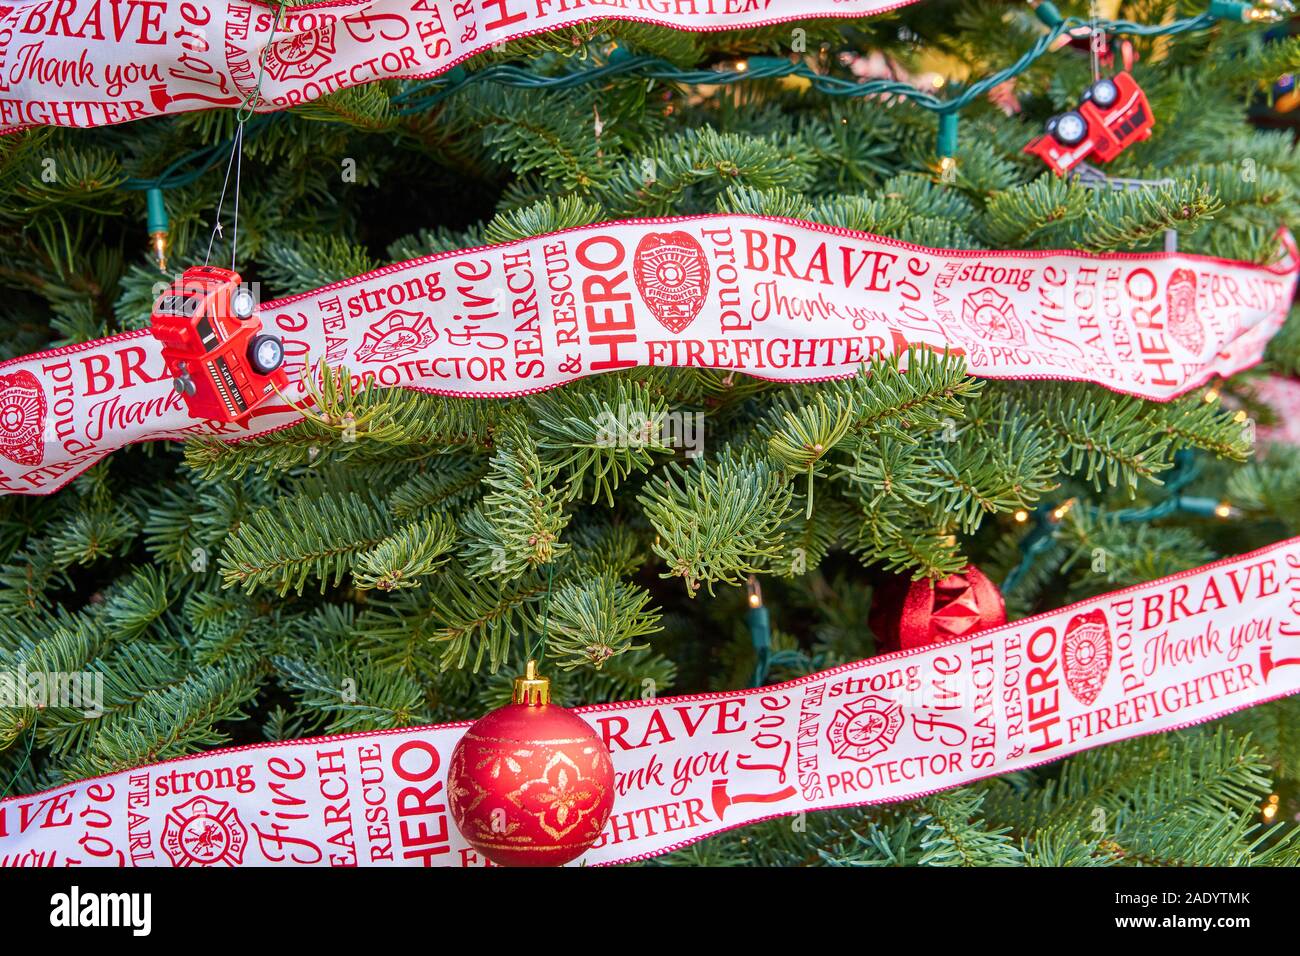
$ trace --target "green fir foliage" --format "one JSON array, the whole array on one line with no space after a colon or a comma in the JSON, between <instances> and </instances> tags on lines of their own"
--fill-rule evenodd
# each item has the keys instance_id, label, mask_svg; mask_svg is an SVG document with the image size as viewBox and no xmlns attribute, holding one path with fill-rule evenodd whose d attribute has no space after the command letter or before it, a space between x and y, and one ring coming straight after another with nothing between
<instances>
[{"instance_id":1,"label":"green fir foliage","mask_svg":"<svg viewBox=\"0 0 1300 956\"><path fill-rule=\"evenodd\" d=\"M346 369L317 367L318 400L299 424L246 442L126 447L49 498L0 497L0 669L89 671L105 677L104 711L0 709L0 783L17 793L222 745L471 718L503 702L528 656L541 654L561 705L747 686L755 670L742 585L760 575L774 626L769 682L872 655L871 593L887 574L940 577L974 560L999 582L1021 564L1028 526L1015 516L1075 500L1006 593L1012 616L1028 615L1300 533L1300 456L1291 448L1255 455L1250 423L1267 424L1247 378L1162 405L1079 384L975 381L958 355L915 351L870 361L851 379L784 387L724 371L643 369L604 375L535 396L492 402L352 386ZM420 81L386 82L335 94L250 127L243 173L239 265L270 297L294 294L401 259L624 217L731 212L793 217L937 247L1159 251L1172 229L1183 251L1272 262L1278 225L1300 223L1300 168L1290 131L1251 126L1274 77L1300 68L1300 44L1229 24L1171 40L1137 38L1134 75L1151 97L1156 131L1109 166L1112 175L1168 180L1148 190L1104 192L1052 175L1021 149L1049 115L1074 103L1091 78L1088 57L1066 48L1042 58L1015 81L1016 112L979 98L963 111L957 176L946 182L936 171L934 114L897 99L832 97L789 81L698 86L623 73L551 90L472 79L496 63L554 78L609 62L614 48L705 71L741 57L803 55L818 71L850 76L840 56L875 49L911 71L936 52L974 79L1011 64L1042 30L1027 6L936 0L870 20L799 24L804 49L790 51L791 26L698 35L612 20L518 40L464 64L470 80L412 112ZM907 802L772 821L700 842L657 863L739 865L1030 865L1299 864L1294 817L1300 810L1300 716L1294 698L1259 707L1213 725L1106 746L1058 763ZM97 130L34 129L0 138L0 266L4 358L145 326L159 274L146 250L144 193L123 186L233 132L231 112L200 112ZM167 189L173 265L202 260L222 182L220 163ZM1229 522L1175 511L1138 523L1122 517L1177 493L1233 502L1240 514ZM1270 346L1265 371L1300 374L1300 320L1292 320ZM1119 16L1155 24L1186 4L1121 2ZM1263 826L1258 807L1280 793L1279 825ZM214 244L214 261L230 257L229 230Z\"/></svg>"}]
</instances>

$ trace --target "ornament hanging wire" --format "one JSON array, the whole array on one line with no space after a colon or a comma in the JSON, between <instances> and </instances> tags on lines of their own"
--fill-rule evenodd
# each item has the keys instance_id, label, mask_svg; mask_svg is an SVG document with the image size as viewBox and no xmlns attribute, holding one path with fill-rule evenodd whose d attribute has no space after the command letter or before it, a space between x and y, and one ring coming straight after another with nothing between
<instances>
[{"instance_id":1,"label":"ornament hanging wire","mask_svg":"<svg viewBox=\"0 0 1300 956\"><path fill-rule=\"evenodd\" d=\"M543 601L543 608L542 631L537 643L526 655L526 660L536 661L539 665L544 658L546 652L549 621L549 615L552 593L554 559L548 565L547 583Z\"/></svg>"},{"instance_id":2,"label":"ornament hanging wire","mask_svg":"<svg viewBox=\"0 0 1300 956\"><path fill-rule=\"evenodd\" d=\"M26 750L21 761L12 778L0 793L0 799L6 797L27 768L29 764L37 733L37 723L39 712L34 712Z\"/></svg>"},{"instance_id":3,"label":"ornament hanging wire","mask_svg":"<svg viewBox=\"0 0 1300 956\"><path fill-rule=\"evenodd\" d=\"M265 61L267 52L274 43L283 12L283 5L276 5L274 18L267 41L259 56L259 71L254 89L246 95L236 114L236 128L231 143L231 151L223 184L217 206L214 224L204 261L205 267L209 263L215 238L222 233L221 216L233 169L235 175L232 220L231 257L230 271L236 272L238 233L239 202L242 168L242 158L245 125L254 114L265 75Z\"/></svg>"},{"instance_id":4,"label":"ornament hanging wire","mask_svg":"<svg viewBox=\"0 0 1300 956\"><path fill-rule=\"evenodd\" d=\"M1093 82L1095 83L1101 79L1100 56L1102 47L1106 42L1106 35L1100 24L1101 19L1097 0L1091 0L1090 6L1091 24L1091 33L1089 39L1090 56Z\"/></svg>"}]
</instances>

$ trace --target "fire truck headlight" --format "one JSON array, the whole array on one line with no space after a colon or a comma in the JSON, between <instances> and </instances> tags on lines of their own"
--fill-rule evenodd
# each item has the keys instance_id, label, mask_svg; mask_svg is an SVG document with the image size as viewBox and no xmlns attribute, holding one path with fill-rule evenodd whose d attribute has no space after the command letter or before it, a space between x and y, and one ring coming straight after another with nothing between
<instances>
[{"instance_id":1,"label":"fire truck headlight","mask_svg":"<svg viewBox=\"0 0 1300 956\"><path fill-rule=\"evenodd\" d=\"M231 297L231 309L236 316L241 319L246 319L252 316L256 310L257 304L253 295L249 290L240 288Z\"/></svg>"}]
</instances>

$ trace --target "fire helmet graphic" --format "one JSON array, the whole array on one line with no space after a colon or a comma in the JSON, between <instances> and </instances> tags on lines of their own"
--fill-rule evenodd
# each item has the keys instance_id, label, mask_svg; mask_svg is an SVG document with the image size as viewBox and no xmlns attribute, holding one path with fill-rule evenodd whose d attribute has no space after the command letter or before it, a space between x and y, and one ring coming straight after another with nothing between
<instances>
[{"instance_id":1,"label":"fire helmet graphic","mask_svg":"<svg viewBox=\"0 0 1300 956\"><path fill-rule=\"evenodd\" d=\"M201 795L175 807L167 814L161 840L163 848L175 866L195 866L236 865L241 863L248 837L247 831L234 808L225 802L211 797Z\"/></svg>"},{"instance_id":2,"label":"fire helmet graphic","mask_svg":"<svg viewBox=\"0 0 1300 956\"><path fill-rule=\"evenodd\" d=\"M30 371L21 370L9 375L0 375L0 455L20 465L39 465L44 454L43 434L47 405L40 383Z\"/></svg>"},{"instance_id":3,"label":"fire helmet graphic","mask_svg":"<svg viewBox=\"0 0 1300 956\"><path fill-rule=\"evenodd\" d=\"M670 233L651 233L642 238L635 253L633 270L636 287L646 305L661 324L674 333L680 333L695 319L704 304L709 285L710 270L702 249L696 240L685 232L677 231Z\"/></svg>"},{"instance_id":4,"label":"fire helmet graphic","mask_svg":"<svg viewBox=\"0 0 1300 956\"><path fill-rule=\"evenodd\" d=\"M288 79L306 79L312 77L329 62L335 51L335 28L333 23L276 40L265 49L265 72L275 80L282 81Z\"/></svg>"},{"instance_id":5,"label":"fire helmet graphic","mask_svg":"<svg viewBox=\"0 0 1300 956\"><path fill-rule=\"evenodd\" d=\"M902 709L900 703L875 695L868 695L838 708L827 729L827 736L834 754L838 757L864 762L884 751L895 742L903 724Z\"/></svg>"},{"instance_id":6,"label":"fire helmet graphic","mask_svg":"<svg viewBox=\"0 0 1300 956\"><path fill-rule=\"evenodd\" d=\"M1184 348L1194 355L1199 356L1205 344L1205 334L1197 310L1196 291L1197 285L1196 274L1190 269L1177 269L1172 273L1166 291L1168 318L1167 328L1171 336Z\"/></svg>"},{"instance_id":7,"label":"fire helmet graphic","mask_svg":"<svg viewBox=\"0 0 1300 956\"><path fill-rule=\"evenodd\" d=\"M1098 697L1106 681L1112 657L1111 637L1104 612L1100 608L1074 617L1069 621L1062 643L1063 670L1067 685L1072 695L1085 706L1091 705Z\"/></svg>"},{"instance_id":8,"label":"fire helmet graphic","mask_svg":"<svg viewBox=\"0 0 1300 956\"><path fill-rule=\"evenodd\" d=\"M355 353L356 360L360 362L391 362L426 348L436 342L438 333L430 317L421 313L395 309L370 325Z\"/></svg>"},{"instance_id":9,"label":"fire helmet graphic","mask_svg":"<svg viewBox=\"0 0 1300 956\"><path fill-rule=\"evenodd\" d=\"M962 320L968 328L984 341L1021 347L1026 344L1025 330L1010 300L991 287L986 287L967 296L962 305Z\"/></svg>"}]
</instances>

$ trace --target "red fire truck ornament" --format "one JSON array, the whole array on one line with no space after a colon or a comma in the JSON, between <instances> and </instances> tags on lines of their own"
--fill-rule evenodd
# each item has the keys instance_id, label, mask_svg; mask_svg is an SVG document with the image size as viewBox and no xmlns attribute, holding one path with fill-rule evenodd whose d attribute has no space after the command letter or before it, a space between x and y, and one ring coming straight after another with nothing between
<instances>
[{"instance_id":1,"label":"red fire truck ornament","mask_svg":"<svg viewBox=\"0 0 1300 956\"><path fill-rule=\"evenodd\" d=\"M1113 77L1097 80L1085 92L1078 108L1057 115L1048 120L1044 134L1037 137L1025 147L1024 152L1040 157L1058 175L1064 175L1086 159L1104 163L1111 161L1133 143L1149 138L1155 121L1144 93L1128 72L1120 72Z\"/></svg>"},{"instance_id":2,"label":"red fire truck ornament","mask_svg":"<svg viewBox=\"0 0 1300 956\"><path fill-rule=\"evenodd\" d=\"M279 390L287 389L283 342L278 336L263 333L256 298L235 272L211 266L198 266L187 269L179 280L156 303L151 317L152 333L164 348L162 353L175 388L183 398L192 418L245 425L257 408Z\"/></svg>"}]
</instances>

